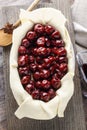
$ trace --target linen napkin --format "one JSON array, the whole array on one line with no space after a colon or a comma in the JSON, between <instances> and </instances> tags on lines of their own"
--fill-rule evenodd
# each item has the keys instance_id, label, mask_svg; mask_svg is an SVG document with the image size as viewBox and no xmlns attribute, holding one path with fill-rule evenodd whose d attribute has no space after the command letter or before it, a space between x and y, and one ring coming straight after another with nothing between
<instances>
[{"instance_id":1,"label":"linen napkin","mask_svg":"<svg viewBox=\"0 0 87 130\"><path fill-rule=\"evenodd\" d=\"M87 0L82 1L84 0L75 0L72 6L71 5L72 15L73 22L75 34L75 39L78 44L82 46L87 47Z\"/></svg>"}]
</instances>

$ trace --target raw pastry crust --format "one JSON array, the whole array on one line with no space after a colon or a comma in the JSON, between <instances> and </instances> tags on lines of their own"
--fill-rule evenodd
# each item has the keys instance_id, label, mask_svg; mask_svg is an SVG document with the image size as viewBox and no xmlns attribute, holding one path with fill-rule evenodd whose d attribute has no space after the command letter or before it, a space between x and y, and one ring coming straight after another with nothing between
<instances>
[{"instance_id":1,"label":"raw pastry crust","mask_svg":"<svg viewBox=\"0 0 87 130\"><path fill-rule=\"evenodd\" d=\"M67 105L73 94L74 90L74 85L73 80L75 65L74 53L71 41L67 30L65 26L66 19L62 13L58 10L51 8L39 8L41 9L37 9L31 12L28 12L22 9L21 8L20 17L22 24L21 26L14 30L13 35L13 44L11 49L10 58L10 86L12 90L14 96L19 106L15 113L16 116L20 119L24 117L26 117L41 120L48 120L54 118L57 114L59 118L64 116L64 112ZM63 77L61 81L62 85L60 89L56 91L57 94L55 98L46 103L42 101L38 100L34 100L24 89L20 81L20 79L17 68L18 66L17 60L18 56L18 49L21 43L21 41L25 35L27 31L31 29L35 23L39 23L52 25L53 26L58 30L59 30L63 39L65 43L65 47L67 51L68 62L68 66L69 70L67 74Z\"/></svg>"}]
</instances>

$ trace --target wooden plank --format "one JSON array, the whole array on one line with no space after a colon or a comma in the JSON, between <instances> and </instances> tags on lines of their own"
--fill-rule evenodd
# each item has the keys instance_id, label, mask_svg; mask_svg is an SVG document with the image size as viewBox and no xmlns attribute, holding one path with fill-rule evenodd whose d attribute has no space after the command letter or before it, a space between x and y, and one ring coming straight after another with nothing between
<instances>
[{"instance_id":1,"label":"wooden plank","mask_svg":"<svg viewBox=\"0 0 87 130\"><path fill-rule=\"evenodd\" d=\"M6 99L6 108L7 118L8 130L43 130L78 130L86 130L85 125L84 115L83 108L80 86L80 84L78 74L77 63L76 66L76 70L75 74L76 74L74 79L75 85L75 92L73 97L69 103L67 108L65 112L65 117L63 118L57 118L57 117L51 120L47 121L39 121L31 119L29 119L25 118L20 120L15 117L14 114L14 113L18 106L17 105L14 98L12 93L10 89L9 80L9 58L10 46L5 48L4 49L4 54L3 52L4 60L4 73L5 81ZM37 7L40 7L45 6L45 7L49 6L53 7L54 6L62 11L69 21L69 22L67 25L72 41L73 45L75 43L74 38L73 30L72 25L70 11L69 4L68 0L67 1L63 0L53 0L54 4L55 5L51 4L44 3ZM17 7L3 8L4 15L3 19L6 23L6 21L10 21L11 18L13 21L18 17L18 13L19 7L15 6ZM15 18L13 18L13 17L15 13ZM10 15L10 16L8 15L9 13ZM12 9L12 13L11 11Z\"/></svg>"}]
</instances>

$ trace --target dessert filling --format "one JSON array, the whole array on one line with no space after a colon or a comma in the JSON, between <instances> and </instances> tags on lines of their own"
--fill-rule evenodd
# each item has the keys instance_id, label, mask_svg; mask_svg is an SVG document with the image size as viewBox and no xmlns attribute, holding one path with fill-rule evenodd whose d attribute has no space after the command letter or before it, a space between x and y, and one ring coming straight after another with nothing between
<instances>
[{"instance_id":1,"label":"dessert filling","mask_svg":"<svg viewBox=\"0 0 87 130\"><path fill-rule=\"evenodd\" d=\"M31 95L33 99L41 100L45 102L47 102L52 99L56 96L56 92L61 86L61 80L64 75L68 72L68 63L67 52L65 48L65 44L63 40L59 31L57 30L52 26L47 24L48 25L43 25L39 23L38 23L34 25L32 29L27 32L25 36L22 40L18 50L18 70L21 82L25 90Z\"/></svg>"}]
</instances>

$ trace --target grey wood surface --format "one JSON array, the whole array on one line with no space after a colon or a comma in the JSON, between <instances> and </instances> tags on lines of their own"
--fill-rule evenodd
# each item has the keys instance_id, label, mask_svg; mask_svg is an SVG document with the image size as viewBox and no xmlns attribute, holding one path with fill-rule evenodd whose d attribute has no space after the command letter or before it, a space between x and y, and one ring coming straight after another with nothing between
<instances>
[{"instance_id":1,"label":"grey wood surface","mask_svg":"<svg viewBox=\"0 0 87 130\"><path fill-rule=\"evenodd\" d=\"M4 121L6 125L7 123L7 129L1 128L0 129L1 130L86 130L85 125L84 115L83 108L81 93L80 86L79 76L78 74L77 63L76 65L76 69L74 81L75 85L75 90L73 98L70 101L65 112L65 117L63 118L57 118L57 117L51 120L47 121L39 121L26 118L25 118L21 120L17 119L14 115L14 113L18 106L17 105L10 89L9 80L9 56L10 48L11 46L4 48L3 59L4 57L4 63L3 67L4 73L5 87L6 111L6 117L7 117ZM49 4L46 3L42 4L39 6L38 7L46 6L51 6L59 9L62 11L69 21L67 25L67 27L69 31L73 45L74 45L74 50L75 48L74 42L75 43L74 39L74 35L73 30L71 17L70 10L69 1L61 0L53 0L53 3ZM2 9L3 19L4 23L3 24L7 22L8 21L13 22L18 18L19 6L10 7L4 8ZM27 7L23 6L21 7L25 8ZM52 0L51 1L52 3Z\"/></svg>"}]
</instances>

